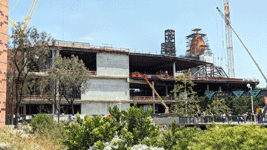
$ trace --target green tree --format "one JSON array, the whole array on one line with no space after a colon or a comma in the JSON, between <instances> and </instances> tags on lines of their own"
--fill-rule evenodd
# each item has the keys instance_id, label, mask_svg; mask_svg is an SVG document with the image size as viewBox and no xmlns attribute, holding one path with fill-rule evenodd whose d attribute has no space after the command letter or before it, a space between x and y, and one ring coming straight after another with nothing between
<instances>
[{"instance_id":1,"label":"green tree","mask_svg":"<svg viewBox=\"0 0 267 150\"><path fill-rule=\"evenodd\" d=\"M209 100L206 96L203 96L199 97L198 101L199 100L198 104L200 108L201 113L202 112L207 110L209 105L211 105L212 101L213 100Z\"/></svg>"},{"instance_id":2,"label":"green tree","mask_svg":"<svg viewBox=\"0 0 267 150\"><path fill-rule=\"evenodd\" d=\"M213 113L215 115L219 116L223 114L224 113L231 113L230 110L230 108L226 105L225 100L221 98L222 99L217 98L213 98L212 101L212 103L207 106L207 113Z\"/></svg>"},{"instance_id":3,"label":"green tree","mask_svg":"<svg viewBox=\"0 0 267 150\"><path fill-rule=\"evenodd\" d=\"M53 78L59 81L59 84L58 84L60 92L58 93L64 97L70 105L72 110L72 115L74 115L74 108L73 106L74 102L78 95L85 93L89 88L90 83L89 85L90 74L82 60L81 60L77 57L73 55L69 58L63 58L59 56L58 57L57 59L54 63L54 67L52 68L50 73ZM57 76L52 75L54 72Z\"/></svg>"},{"instance_id":4,"label":"green tree","mask_svg":"<svg viewBox=\"0 0 267 150\"><path fill-rule=\"evenodd\" d=\"M192 81L187 78L187 74L185 75L183 75L176 79L175 84L176 82L175 87L172 93L176 94L179 93L179 96L175 96L177 101L176 104L172 105L172 113L176 116L184 117L185 116L192 116L196 115L197 109L197 103L196 101L197 97L196 93L197 94L193 89L193 88L195 85Z\"/></svg>"},{"instance_id":5,"label":"green tree","mask_svg":"<svg viewBox=\"0 0 267 150\"><path fill-rule=\"evenodd\" d=\"M13 86L8 89L7 93L8 101L14 104L14 112L15 114L19 113L22 100L28 91L27 92L29 82L28 81L35 76L33 72L37 72L41 70L50 52L49 49L49 43L53 42L52 38L45 32L39 33L36 28L30 28L25 31L27 32L21 32L21 28L22 24L18 23L19 28L12 28L12 33L14 36L10 39L11 43L9 46L8 58L9 62L8 67L9 65L7 78L8 83L7 84ZM16 126L18 119L16 114L15 122ZM13 111L13 105L12 108Z\"/></svg>"},{"instance_id":6,"label":"green tree","mask_svg":"<svg viewBox=\"0 0 267 150\"><path fill-rule=\"evenodd\" d=\"M148 145L152 145L156 142L158 134L159 134L159 127L151 124L152 119L150 115L151 115L152 111L153 111L151 106L146 112L143 111L143 107L138 108L136 103L134 106L128 108L127 111L123 110L122 111L122 120L124 120L123 127L121 130L121 136L125 138L127 143L127 145L131 146L137 144L141 144L144 139L145 141L145 138L151 139L147 142Z\"/></svg>"},{"instance_id":7,"label":"green tree","mask_svg":"<svg viewBox=\"0 0 267 150\"><path fill-rule=\"evenodd\" d=\"M47 77L42 78L43 82L43 92L44 90L47 96L48 94L47 98L51 103L55 105L55 109L57 110L58 114L58 121L59 123L60 112L61 114L61 109L60 105L63 98L68 102L71 107L72 111L72 115L74 115L74 101L77 99L77 95L81 94L87 91L89 86L89 81L90 75L88 70L87 70L83 61L73 55L70 58L62 57L59 55L54 58L53 66L47 70L48 75L47 76Z\"/></svg>"}]
</instances>

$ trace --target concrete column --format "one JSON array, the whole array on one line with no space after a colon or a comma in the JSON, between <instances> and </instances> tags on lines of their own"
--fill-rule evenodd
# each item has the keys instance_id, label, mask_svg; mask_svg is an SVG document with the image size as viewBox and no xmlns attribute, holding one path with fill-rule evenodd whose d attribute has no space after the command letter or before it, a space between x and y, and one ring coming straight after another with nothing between
<instances>
[{"instance_id":1,"label":"concrete column","mask_svg":"<svg viewBox=\"0 0 267 150\"><path fill-rule=\"evenodd\" d=\"M221 93L222 89L221 91L221 86L219 86L219 90Z\"/></svg>"},{"instance_id":2,"label":"concrete column","mask_svg":"<svg viewBox=\"0 0 267 150\"><path fill-rule=\"evenodd\" d=\"M176 74L175 76L176 72L176 70L175 61L173 64L173 77L176 78Z\"/></svg>"},{"instance_id":3,"label":"concrete column","mask_svg":"<svg viewBox=\"0 0 267 150\"><path fill-rule=\"evenodd\" d=\"M154 101L155 99L155 94L154 90L152 90L152 95ZM152 85L155 90L154 81L152 81Z\"/></svg>"},{"instance_id":4,"label":"concrete column","mask_svg":"<svg viewBox=\"0 0 267 150\"><path fill-rule=\"evenodd\" d=\"M165 89L166 91L166 96L168 96L168 85L167 84Z\"/></svg>"},{"instance_id":5,"label":"concrete column","mask_svg":"<svg viewBox=\"0 0 267 150\"><path fill-rule=\"evenodd\" d=\"M52 113L55 114L55 104L52 104Z\"/></svg>"},{"instance_id":6,"label":"concrete column","mask_svg":"<svg viewBox=\"0 0 267 150\"><path fill-rule=\"evenodd\" d=\"M207 83L207 91L209 91L209 85Z\"/></svg>"},{"instance_id":7,"label":"concrete column","mask_svg":"<svg viewBox=\"0 0 267 150\"><path fill-rule=\"evenodd\" d=\"M153 112L155 115L155 103L153 103Z\"/></svg>"},{"instance_id":8,"label":"concrete column","mask_svg":"<svg viewBox=\"0 0 267 150\"><path fill-rule=\"evenodd\" d=\"M23 115L26 115L26 105L27 104L23 105Z\"/></svg>"}]
</instances>

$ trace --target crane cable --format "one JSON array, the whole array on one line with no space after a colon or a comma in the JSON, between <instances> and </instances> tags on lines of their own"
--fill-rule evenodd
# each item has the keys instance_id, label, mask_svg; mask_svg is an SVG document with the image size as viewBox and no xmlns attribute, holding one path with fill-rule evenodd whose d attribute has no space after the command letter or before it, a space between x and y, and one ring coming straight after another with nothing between
<instances>
[{"instance_id":1,"label":"crane cable","mask_svg":"<svg viewBox=\"0 0 267 150\"><path fill-rule=\"evenodd\" d=\"M8 14L10 14L17 4L20 0L18 0L11 10L10 10Z\"/></svg>"}]
</instances>

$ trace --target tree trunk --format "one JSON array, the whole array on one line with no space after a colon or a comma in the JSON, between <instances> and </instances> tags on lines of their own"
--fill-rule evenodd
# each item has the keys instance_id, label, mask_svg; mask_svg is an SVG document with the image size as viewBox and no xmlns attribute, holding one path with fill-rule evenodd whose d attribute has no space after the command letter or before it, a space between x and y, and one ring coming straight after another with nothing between
<instances>
[{"instance_id":1,"label":"tree trunk","mask_svg":"<svg viewBox=\"0 0 267 150\"><path fill-rule=\"evenodd\" d=\"M74 117L74 111L73 100L71 103L72 114Z\"/></svg>"},{"instance_id":2,"label":"tree trunk","mask_svg":"<svg viewBox=\"0 0 267 150\"><path fill-rule=\"evenodd\" d=\"M60 122L60 107L59 105L58 112L58 125Z\"/></svg>"},{"instance_id":3,"label":"tree trunk","mask_svg":"<svg viewBox=\"0 0 267 150\"><path fill-rule=\"evenodd\" d=\"M30 111L29 109L30 112L30 116L31 114L31 93L30 96L30 103L29 107Z\"/></svg>"},{"instance_id":4,"label":"tree trunk","mask_svg":"<svg viewBox=\"0 0 267 150\"><path fill-rule=\"evenodd\" d=\"M13 117L14 113L14 109L13 106L14 108L13 103L12 101L11 108L11 125L14 125L14 118Z\"/></svg>"},{"instance_id":5,"label":"tree trunk","mask_svg":"<svg viewBox=\"0 0 267 150\"><path fill-rule=\"evenodd\" d=\"M15 113L15 128L18 128L18 119L19 119L17 114L20 112L20 108L18 103L16 104Z\"/></svg>"}]
</instances>

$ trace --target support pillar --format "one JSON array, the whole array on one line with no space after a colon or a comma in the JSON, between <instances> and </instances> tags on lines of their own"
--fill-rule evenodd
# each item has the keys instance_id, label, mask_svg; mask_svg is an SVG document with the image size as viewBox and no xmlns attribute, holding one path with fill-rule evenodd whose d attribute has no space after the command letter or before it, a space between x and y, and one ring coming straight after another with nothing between
<instances>
[{"instance_id":1,"label":"support pillar","mask_svg":"<svg viewBox=\"0 0 267 150\"><path fill-rule=\"evenodd\" d=\"M155 115L155 103L153 103L153 112Z\"/></svg>"},{"instance_id":2,"label":"support pillar","mask_svg":"<svg viewBox=\"0 0 267 150\"><path fill-rule=\"evenodd\" d=\"M173 64L173 77L176 78L176 70L175 61Z\"/></svg>"},{"instance_id":3,"label":"support pillar","mask_svg":"<svg viewBox=\"0 0 267 150\"><path fill-rule=\"evenodd\" d=\"M152 95L154 101L155 99L155 94L154 90L152 90ZM152 81L152 85L155 90L154 81Z\"/></svg>"},{"instance_id":4,"label":"support pillar","mask_svg":"<svg viewBox=\"0 0 267 150\"><path fill-rule=\"evenodd\" d=\"M209 85L207 83L207 91L209 91Z\"/></svg>"},{"instance_id":5,"label":"support pillar","mask_svg":"<svg viewBox=\"0 0 267 150\"><path fill-rule=\"evenodd\" d=\"M168 85L167 84L165 89L166 91L166 96L168 96Z\"/></svg>"},{"instance_id":6,"label":"support pillar","mask_svg":"<svg viewBox=\"0 0 267 150\"><path fill-rule=\"evenodd\" d=\"M26 105L27 104L23 105L23 115L26 115Z\"/></svg>"},{"instance_id":7,"label":"support pillar","mask_svg":"<svg viewBox=\"0 0 267 150\"><path fill-rule=\"evenodd\" d=\"M221 90L221 86L219 86L219 92L223 91Z\"/></svg>"}]
</instances>

